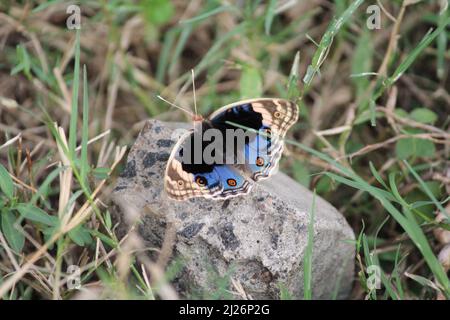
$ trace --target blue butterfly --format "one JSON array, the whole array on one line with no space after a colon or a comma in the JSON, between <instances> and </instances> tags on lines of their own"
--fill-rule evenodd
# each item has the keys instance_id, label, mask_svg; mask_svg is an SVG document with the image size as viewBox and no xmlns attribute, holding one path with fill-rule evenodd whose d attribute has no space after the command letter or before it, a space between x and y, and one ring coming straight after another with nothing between
<instances>
[{"instance_id":1,"label":"blue butterfly","mask_svg":"<svg viewBox=\"0 0 450 320\"><path fill-rule=\"evenodd\" d=\"M284 99L268 98L260 98L237 102L223 107L212 114L205 120L201 119L201 129L189 132L180 139L173 149L167 164L165 176L165 190L169 197L176 200L184 200L195 197L201 197L221 200L248 193L256 181L267 178L272 174L277 166L283 150L283 139L290 127L297 121L299 110L295 103ZM195 156L205 151L211 141L204 141L204 133L212 129L226 137L227 130L235 130L239 128L247 133L254 132L244 143L239 144L232 140L225 139L213 153L215 161L207 161L203 159L195 161ZM232 161L228 161L230 153Z\"/></svg>"}]
</instances>

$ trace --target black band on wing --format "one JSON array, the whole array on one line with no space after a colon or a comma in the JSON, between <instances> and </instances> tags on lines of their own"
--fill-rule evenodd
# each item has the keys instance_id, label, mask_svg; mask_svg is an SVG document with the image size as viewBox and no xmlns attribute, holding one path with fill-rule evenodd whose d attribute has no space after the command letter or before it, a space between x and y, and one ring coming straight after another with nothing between
<instances>
[{"instance_id":1,"label":"black band on wing","mask_svg":"<svg viewBox=\"0 0 450 320\"><path fill-rule=\"evenodd\" d=\"M213 126L220 129L236 129L236 126L226 123L231 122L236 123L242 126L250 128L256 130L260 130L263 126L263 118L261 114L254 111L252 106L250 103L246 103L246 104L234 106L219 114L210 120Z\"/></svg>"}]
</instances>

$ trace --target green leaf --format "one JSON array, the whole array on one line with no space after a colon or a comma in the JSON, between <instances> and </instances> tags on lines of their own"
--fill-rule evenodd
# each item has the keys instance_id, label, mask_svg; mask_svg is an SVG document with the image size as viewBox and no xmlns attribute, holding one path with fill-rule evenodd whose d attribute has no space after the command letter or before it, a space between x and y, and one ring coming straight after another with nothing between
<instances>
[{"instance_id":1,"label":"green leaf","mask_svg":"<svg viewBox=\"0 0 450 320\"><path fill-rule=\"evenodd\" d=\"M407 119L409 116L408 112L403 109L399 108L397 108L394 110L394 114L402 118L403 118Z\"/></svg>"},{"instance_id":2,"label":"green leaf","mask_svg":"<svg viewBox=\"0 0 450 320\"><path fill-rule=\"evenodd\" d=\"M42 182L38 190L33 196L29 202L35 204L41 197L45 199L48 195L51 183L57 178L59 174L65 168L62 166L56 168L46 176L45 180Z\"/></svg>"},{"instance_id":3,"label":"green leaf","mask_svg":"<svg viewBox=\"0 0 450 320\"><path fill-rule=\"evenodd\" d=\"M294 58L294 62L293 62L288 80L287 89L287 95L289 100L295 101L298 99L301 93L299 87L298 83L299 77L300 52L298 50Z\"/></svg>"},{"instance_id":4,"label":"green leaf","mask_svg":"<svg viewBox=\"0 0 450 320\"><path fill-rule=\"evenodd\" d=\"M22 217L35 222L41 223L48 226L57 226L59 222L58 218L54 216L52 216L48 214L43 210L35 206L28 204L20 204L15 208L18 210Z\"/></svg>"},{"instance_id":5,"label":"green leaf","mask_svg":"<svg viewBox=\"0 0 450 320\"><path fill-rule=\"evenodd\" d=\"M420 180L421 187L424 191L426 193L432 197L432 196L436 197L440 197L442 195L441 188L441 183L437 181L426 181L426 182L422 180L421 182Z\"/></svg>"},{"instance_id":6,"label":"green leaf","mask_svg":"<svg viewBox=\"0 0 450 320\"><path fill-rule=\"evenodd\" d=\"M413 138L407 138L405 139L400 139L396 144L396 150L397 158L402 159L406 159L415 154L414 149L414 143Z\"/></svg>"},{"instance_id":7,"label":"green leaf","mask_svg":"<svg viewBox=\"0 0 450 320\"><path fill-rule=\"evenodd\" d=\"M174 10L172 3L168 0L142 0L141 3L143 14L146 20L147 21L155 25L160 25L170 20L173 14Z\"/></svg>"},{"instance_id":8,"label":"green leaf","mask_svg":"<svg viewBox=\"0 0 450 320\"><path fill-rule=\"evenodd\" d=\"M11 75L14 75L22 71L26 76L26 77L30 79L31 77L31 61L28 53L26 49L23 45L18 45L16 48L16 55L18 62L16 66L11 70Z\"/></svg>"},{"instance_id":9,"label":"green leaf","mask_svg":"<svg viewBox=\"0 0 450 320\"><path fill-rule=\"evenodd\" d=\"M58 230L58 227L51 226L46 228L42 231L44 235L44 238L45 242L49 242L50 240ZM51 243L49 247L49 250L52 250L54 246L54 243Z\"/></svg>"},{"instance_id":10,"label":"green leaf","mask_svg":"<svg viewBox=\"0 0 450 320\"><path fill-rule=\"evenodd\" d=\"M108 229L111 229L112 227L112 220L111 215L108 209L105 214L105 224Z\"/></svg>"},{"instance_id":11,"label":"green leaf","mask_svg":"<svg viewBox=\"0 0 450 320\"><path fill-rule=\"evenodd\" d=\"M3 233L8 243L13 250L17 253L21 252L24 245L25 239L23 233L18 230L15 226L17 219L16 215L10 210L2 212L2 216L1 223Z\"/></svg>"},{"instance_id":12,"label":"green leaf","mask_svg":"<svg viewBox=\"0 0 450 320\"><path fill-rule=\"evenodd\" d=\"M432 157L435 153L435 147L432 141L416 138L404 138L397 141L396 146L396 153L398 158L403 160L408 158L412 156L428 158L426 157Z\"/></svg>"},{"instance_id":13,"label":"green leaf","mask_svg":"<svg viewBox=\"0 0 450 320\"><path fill-rule=\"evenodd\" d=\"M410 114L411 118L416 121L421 123L428 124L434 124L436 121L438 117L435 112L425 108L415 108Z\"/></svg>"},{"instance_id":14,"label":"green leaf","mask_svg":"<svg viewBox=\"0 0 450 320\"><path fill-rule=\"evenodd\" d=\"M433 142L429 140L420 139L416 139L415 144L417 152L417 155L424 158L433 157L436 151L435 146Z\"/></svg>"},{"instance_id":15,"label":"green leaf","mask_svg":"<svg viewBox=\"0 0 450 320\"><path fill-rule=\"evenodd\" d=\"M383 118L383 114L381 112L377 111L375 111L375 115L374 115L373 111L373 106L372 104L372 109L368 109L360 113L356 118L354 123L356 124L354 125L359 125L364 123L370 120L371 121L373 122L375 117L375 119L382 118Z\"/></svg>"},{"instance_id":16,"label":"green leaf","mask_svg":"<svg viewBox=\"0 0 450 320\"><path fill-rule=\"evenodd\" d=\"M89 232L86 228L82 226L78 226L70 231L69 232L68 234L70 238L71 239L78 245L80 246L84 246L89 244L92 242L92 238Z\"/></svg>"},{"instance_id":17,"label":"green leaf","mask_svg":"<svg viewBox=\"0 0 450 320\"><path fill-rule=\"evenodd\" d=\"M93 170L93 175L98 179L107 179L109 175L110 171L110 169L106 167L98 167Z\"/></svg>"},{"instance_id":18,"label":"green leaf","mask_svg":"<svg viewBox=\"0 0 450 320\"><path fill-rule=\"evenodd\" d=\"M265 24L264 22L265 27L265 31L266 35L270 35L270 31L271 27L275 14L275 9L277 1L278 0L269 0L269 3L267 9L267 13L265 19Z\"/></svg>"},{"instance_id":19,"label":"green leaf","mask_svg":"<svg viewBox=\"0 0 450 320\"><path fill-rule=\"evenodd\" d=\"M242 98L251 98L258 97L262 96L262 78L258 70L253 67L245 66L242 72L240 82L240 92Z\"/></svg>"},{"instance_id":20,"label":"green leaf","mask_svg":"<svg viewBox=\"0 0 450 320\"><path fill-rule=\"evenodd\" d=\"M415 281L424 287L429 287L435 290L440 292L442 291L441 288L432 281L424 277L417 275L411 274L407 272L405 272L405 276Z\"/></svg>"},{"instance_id":21,"label":"green leaf","mask_svg":"<svg viewBox=\"0 0 450 320\"><path fill-rule=\"evenodd\" d=\"M318 181L316 187L317 193L323 194L328 192L332 190L336 185L329 176L325 175L323 175Z\"/></svg>"},{"instance_id":22,"label":"green leaf","mask_svg":"<svg viewBox=\"0 0 450 320\"><path fill-rule=\"evenodd\" d=\"M308 188L310 183L310 173L307 167L300 162L299 161L295 161L293 165L293 175L295 179L303 185Z\"/></svg>"},{"instance_id":23,"label":"green leaf","mask_svg":"<svg viewBox=\"0 0 450 320\"><path fill-rule=\"evenodd\" d=\"M90 230L90 234L95 237L99 238L102 242L106 244L112 248L115 248L119 245L115 241L106 235L98 231L94 230Z\"/></svg>"},{"instance_id":24,"label":"green leaf","mask_svg":"<svg viewBox=\"0 0 450 320\"><path fill-rule=\"evenodd\" d=\"M279 285L278 286L280 291L280 300L292 300L293 298L287 287L282 283L281 282L277 284Z\"/></svg>"},{"instance_id":25,"label":"green leaf","mask_svg":"<svg viewBox=\"0 0 450 320\"><path fill-rule=\"evenodd\" d=\"M13 197L14 191L14 187L12 179L8 172L4 166L0 164L0 188L3 193L10 199L14 198Z\"/></svg>"},{"instance_id":26,"label":"green leaf","mask_svg":"<svg viewBox=\"0 0 450 320\"><path fill-rule=\"evenodd\" d=\"M373 49L372 36L370 32L363 29L363 31L358 39L353 55L351 67L352 74L360 74L372 71ZM353 85L356 86L357 94L359 97L369 84L370 80L368 77L356 78L352 78ZM367 105L366 103L362 103L358 106L361 107Z\"/></svg>"}]
</instances>

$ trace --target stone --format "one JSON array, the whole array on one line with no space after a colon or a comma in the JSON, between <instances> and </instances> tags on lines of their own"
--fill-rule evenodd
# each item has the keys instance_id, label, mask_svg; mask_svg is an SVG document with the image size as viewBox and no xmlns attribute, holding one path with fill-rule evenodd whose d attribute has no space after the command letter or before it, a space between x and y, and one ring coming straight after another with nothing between
<instances>
[{"instance_id":1,"label":"stone","mask_svg":"<svg viewBox=\"0 0 450 320\"><path fill-rule=\"evenodd\" d=\"M142 215L139 232L149 247L161 247L167 225L172 226L176 232L173 248L173 257L179 258L184 265L176 281L180 296L189 296L189 290L202 290L206 292L213 290L211 272L219 276L229 275L234 282L241 285L246 295L254 299L280 299L280 288L288 291L294 299L303 298L303 263L308 234L308 225L313 199L313 193L280 171L268 179L257 183L249 194L221 201L196 198L181 202L169 199L164 190L164 174L167 160L176 141L171 140L175 128L186 128L186 124L160 122L149 119L129 153L126 166L114 189L112 197L118 208L118 217L125 212L124 205L131 206ZM354 233L340 213L326 201L316 195L312 273L312 292L315 299L345 298L349 296L354 276ZM237 291L231 284L229 290ZM241 298L237 295L231 298Z\"/></svg>"}]
</instances>

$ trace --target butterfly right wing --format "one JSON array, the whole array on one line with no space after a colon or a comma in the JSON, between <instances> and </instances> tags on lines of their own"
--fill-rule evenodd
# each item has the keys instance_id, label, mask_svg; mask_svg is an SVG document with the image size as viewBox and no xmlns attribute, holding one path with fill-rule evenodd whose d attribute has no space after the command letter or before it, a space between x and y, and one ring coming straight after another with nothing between
<instances>
[{"instance_id":1,"label":"butterfly right wing","mask_svg":"<svg viewBox=\"0 0 450 320\"><path fill-rule=\"evenodd\" d=\"M252 180L257 181L270 177L278 167L279 161L282 155L284 145L283 141L274 136L270 137L260 134L258 134L253 140L244 145L244 150L246 163L240 167L246 172L250 172Z\"/></svg>"},{"instance_id":2,"label":"butterfly right wing","mask_svg":"<svg viewBox=\"0 0 450 320\"><path fill-rule=\"evenodd\" d=\"M247 100L239 101L221 108L215 112L209 117L214 126L224 129L236 129L236 124L253 130L259 133L245 144L244 150L238 151L245 154L246 164L240 164L239 167L248 176L255 181L269 177L276 170L279 161L282 155L284 145L283 139L287 131L298 119L298 107L294 102L287 100L275 98L259 98Z\"/></svg>"}]
</instances>

